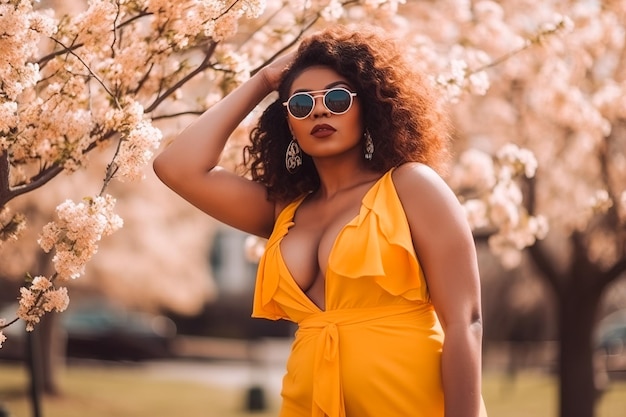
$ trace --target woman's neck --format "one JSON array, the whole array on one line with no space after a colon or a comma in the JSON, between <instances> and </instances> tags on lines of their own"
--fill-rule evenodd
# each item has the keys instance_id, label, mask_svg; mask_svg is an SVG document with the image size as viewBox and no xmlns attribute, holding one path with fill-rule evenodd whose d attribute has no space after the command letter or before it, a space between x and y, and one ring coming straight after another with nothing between
<instances>
[{"instance_id":1,"label":"woman's neck","mask_svg":"<svg viewBox=\"0 0 626 417\"><path fill-rule=\"evenodd\" d=\"M330 199L336 194L346 190L350 189L363 183L372 181L380 177L380 173L370 169L365 166L365 161L354 161L353 163L344 160L340 163L324 160L326 161L315 161L316 168L320 179L320 184L319 188L315 193L319 199Z\"/></svg>"}]
</instances>

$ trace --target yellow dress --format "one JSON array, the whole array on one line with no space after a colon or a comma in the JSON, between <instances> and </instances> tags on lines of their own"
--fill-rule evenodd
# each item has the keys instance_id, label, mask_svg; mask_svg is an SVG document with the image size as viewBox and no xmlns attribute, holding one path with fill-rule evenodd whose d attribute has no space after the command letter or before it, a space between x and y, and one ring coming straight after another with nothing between
<instances>
[{"instance_id":1,"label":"yellow dress","mask_svg":"<svg viewBox=\"0 0 626 417\"><path fill-rule=\"evenodd\" d=\"M425 280L413 247L408 223L389 171L371 187L363 198L359 214L341 230L330 253L325 283L325 310L323 311L308 298L292 278L281 256L280 243L292 225L295 212L303 198L290 203L280 214L259 265L253 307L253 317L290 320L298 324L283 383L281 417L443 417L443 394L441 376L441 354L444 335L428 294Z\"/></svg>"}]
</instances>

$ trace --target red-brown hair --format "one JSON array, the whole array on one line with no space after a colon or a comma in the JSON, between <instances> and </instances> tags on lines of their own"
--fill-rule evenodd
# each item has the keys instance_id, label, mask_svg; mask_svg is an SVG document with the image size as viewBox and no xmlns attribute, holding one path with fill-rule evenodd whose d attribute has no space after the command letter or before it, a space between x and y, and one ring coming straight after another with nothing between
<instances>
[{"instance_id":1,"label":"red-brown hair","mask_svg":"<svg viewBox=\"0 0 626 417\"><path fill-rule=\"evenodd\" d=\"M312 66L321 65L331 68L349 81L360 100L365 126L373 139L375 151L372 160L368 162L371 169L382 173L406 162L421 162L441 171L448 158L448 120L430 80L410 66L396 43L381 31L371 28L353 31L341 26L334 26L304 39L300 45L293 63L284 75L278 89L279 97L264 111L250 136L251 144L244 148L244 164L249 168L252 179L267 186L269 199L288 201L318 188L319 178L311 157L303 154L303 164L294 174L290 174L285 167L285 152L292 138L287 122L287 112L282 103L287 100L293 80L304 70Z\"/></svg>"}]
</instances>

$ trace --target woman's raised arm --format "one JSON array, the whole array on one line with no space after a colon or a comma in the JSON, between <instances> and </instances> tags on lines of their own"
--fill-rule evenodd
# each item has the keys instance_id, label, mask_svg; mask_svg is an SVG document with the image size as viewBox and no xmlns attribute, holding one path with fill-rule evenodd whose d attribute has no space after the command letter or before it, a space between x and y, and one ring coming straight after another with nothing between
<instances>
[{"instance_id":1,"label":"woman's raised arm","mask_svg":"<svg viewBox=\"0 0 626 417\"><path fill-rule=\"evenodd\" d=\"M208 110L179 134L177 138L156 157L153 163L154 172L165 184L182 197L217 220L249 233L264 237L268 237L273 228L275 213L275 204L267 199L266 188L262 185L239 176L217 165L227 140L234 130L259 102L275 89L285 66L290 62L291 55L282 58L260 71Z\"/></svg>"}]
</instances>

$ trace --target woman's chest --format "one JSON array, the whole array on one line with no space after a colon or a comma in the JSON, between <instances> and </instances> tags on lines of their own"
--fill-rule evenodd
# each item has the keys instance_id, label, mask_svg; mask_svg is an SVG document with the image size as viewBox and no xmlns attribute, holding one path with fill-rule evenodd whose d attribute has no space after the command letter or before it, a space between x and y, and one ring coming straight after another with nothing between
<instances>
[{"instance_id":1,"label":"woman's chest","mask_svg":"<svg viewBox=\"0 0 626 417\"><path fill-rule=\"evenodd\" d=\"M324 280L328 266L328 260L337 242L337 237L345 226L356 218L359 212L360 201L349 202L333 207L312 207L300 211L292 226L279 244L283 260L292 277L301 289L305 292L317 282Z\"/></svg>"}]
</instances>

